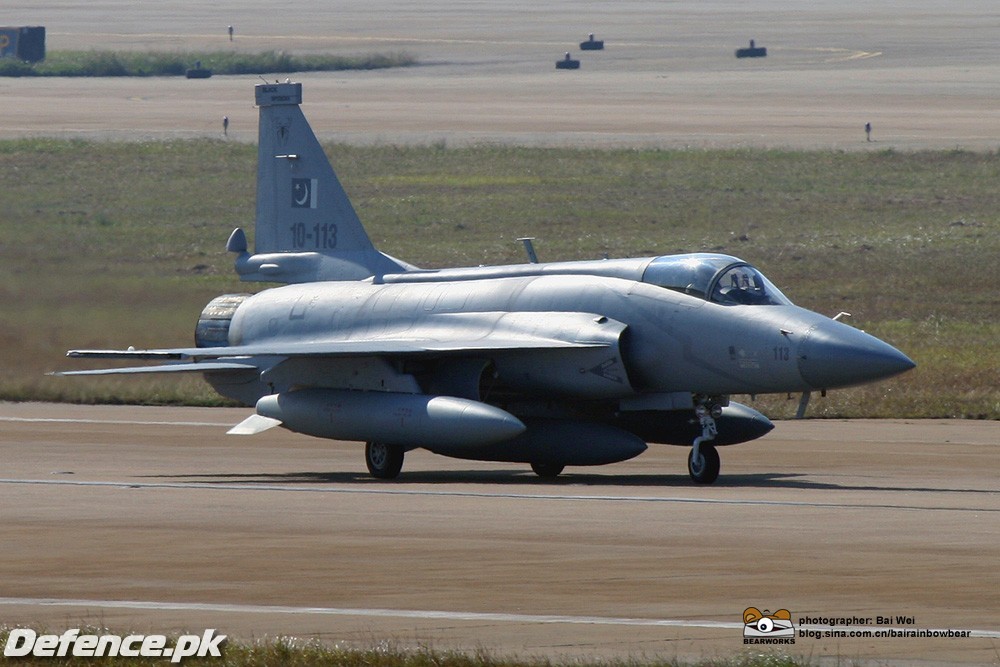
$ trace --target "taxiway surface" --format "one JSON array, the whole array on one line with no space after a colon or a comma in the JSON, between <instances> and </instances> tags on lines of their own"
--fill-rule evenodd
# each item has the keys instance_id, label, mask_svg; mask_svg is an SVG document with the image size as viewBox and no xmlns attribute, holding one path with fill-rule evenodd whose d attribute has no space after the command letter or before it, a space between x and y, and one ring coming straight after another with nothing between
<instances>
[{"instance_id":1,"label":"taxiway surface","mask_svg":"<svg viewBox=\"0 0 1000 667\"><path fill-rule=\"evenodd\" d=\"M973 630L966 638L800 638L784 652L845 660L876 659L882 664L993 664L1000 644L1000 540L1000 425L991 421L809 421L780 423L772 434L754 443L723 449L723 475L713 487L694 487L686 477L684 448L655 446L633 461L594 469L575 468L553 483L538 479L522 466L456 461L417 451L409 454L401 478L392 484L367 478L360 445L319 440L277 431L258 437L225 436L226 429L247 414L247 410L0 404L0 447L5 462L0 487L0 619L55 631L83 624L154 633L212 628L240 638L286 635L367 645L375 641L545 656L714 657L754 649L743 644L741 617L746 607L790 610L793 618L889 617L893 628Z\"/></svg>"},{"instance_id":2,"label":"taxiway surface","mask_svg":"<svg viewBox=\"0 0 1000 667\"><path fill-rule=\"evenodd\" d=\"M186 0L152 3L112 0L95 3L11 1L3 6L6 25L46 25L49 50L105 50L333 53L407 52L416 56L421 66L402 69L293 75L305 83L303 109L321 138L354 143L503 143L584 146L730 147L751 146L861 150L946 148L995 149L1000 141L1000 51L996 37L1000 14L993 0L973 0L945 5L932 0L879 0L855 6L832 0L762 0L754 3L639 0L625 3L535 2L473 3L445 0L430 5L394 0L328 3L316 0L209 3ZM252 86L261 79L248 74L189 81L179 77L90 79L0 78L0 138L33 135L118 139L222 136L222 117L230 117L229 138L253 142L257 131ZM769 50L766 58L736 59L734 52L752 39ZM592 31L607 42L604 52L580 52L577 45ZM555 70L555 63L567 50L582 60L579 71ZM872 123L871 142L866 141L865 124ZM229 41L227 25L234 25L235 40Z\"/></svg>"}]
</instances>

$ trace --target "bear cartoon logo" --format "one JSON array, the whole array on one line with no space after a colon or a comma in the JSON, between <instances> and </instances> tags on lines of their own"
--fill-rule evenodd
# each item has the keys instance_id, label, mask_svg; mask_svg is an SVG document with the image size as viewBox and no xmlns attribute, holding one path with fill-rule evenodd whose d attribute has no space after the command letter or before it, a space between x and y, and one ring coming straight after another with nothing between
<instances>
[{"instance_id":1,"label":"bear cartoon logo","mask_svg":"<svg viewBox=\"0 0 1000 667\"><path fill-rule=\"evenodd\" d=\"M744 637L794 637L794 629L790 613L787 609L780 609L773 613L768 610L761 611L755 607L749 607L743 612L744 632Z\"/></svg>"}]
</instances>

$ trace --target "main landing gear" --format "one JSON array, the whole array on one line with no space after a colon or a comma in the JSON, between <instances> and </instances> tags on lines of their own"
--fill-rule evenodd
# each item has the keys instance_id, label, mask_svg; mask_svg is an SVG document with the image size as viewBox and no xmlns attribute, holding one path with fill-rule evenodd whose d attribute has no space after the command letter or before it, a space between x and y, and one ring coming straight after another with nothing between
<instances>
[{"instance_id":1,"label":"main landing gear","mask_svg":"<svg viewBox=\"0 0 1000 667\"><path fill-rule=\"evenodd\" d=\"M562 473L564 466L559 464L535 462L536 463L531 463L531 468L534 473L540 477L546 479L554 479Z\"/></svg>"},{"instance_id":2,"label":"main landing gear","mask_svg":"<svg viewBox=\"0 0 1000 667\"><path fill-rule=\"evenodd\" d=\"M696 403L695 412L702 427L702 434L694 440L688 461L689 474L693 481L699 484L711 484L717 480L721 467L720 457L716 449L710 442L715 439L717 432L715 418L721 416L724 401L716 398L702 397Z\"/></svg>"},{"instance_id":3,"label":"main landing gear","mask_svg":"<svg viewBox=\"0 0 1000 667\"><path fill-rule=\"evenodd\" d=\"M365 457L367 468L372 476L379 479L395 479L399 474L403 465L404 451L402 446L373 441L368 441L365 448Z\"/></svg>"}]
</instances>

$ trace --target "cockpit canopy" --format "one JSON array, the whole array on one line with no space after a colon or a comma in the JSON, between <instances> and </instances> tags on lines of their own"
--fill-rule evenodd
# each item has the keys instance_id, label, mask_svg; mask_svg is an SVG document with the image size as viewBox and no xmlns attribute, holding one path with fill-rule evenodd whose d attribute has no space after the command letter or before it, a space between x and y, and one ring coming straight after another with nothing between
<instances>
[{"instance_id":1,"label":"cockpit canopy","mask_svg":"<svg viewBox=\"0 0 1000 667\"><path fill-rule=\"evenodd\" d=\"M653 259L643 273L642 281L648 283L726 305L791 305L791 301L756 269L744 261L728 255L703 253L663 256Z\"/></svg>"}]
</instances>

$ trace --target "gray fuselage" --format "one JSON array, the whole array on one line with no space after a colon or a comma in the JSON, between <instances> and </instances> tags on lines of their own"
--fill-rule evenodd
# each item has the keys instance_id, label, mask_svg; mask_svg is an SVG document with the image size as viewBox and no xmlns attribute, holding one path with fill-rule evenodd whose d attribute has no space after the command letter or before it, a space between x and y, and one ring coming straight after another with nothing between
<instances>
[{"instance_id":1,"label":"gray fuselage","mask_svg":"<svg viewBox=\"0 0 1000 667\"><path fill-rule=\"evenodd\" d=\"M592 374L602 386L600 390L554 379L535 383L534 388L592 397L619 398L647 392L687 392L709 394L795 392L851 385L869 380L871 360L895 352L891 347L851 327L793 305L724 305L645 283L619 278L576 274L397 284L347 283L313 283L270 289L246 300L235 313L229 333L230 345L261 344L280 340L313 341L391 340L395 336L426 330L433 339L433 323L453 313L469 319L481 314L504 312L537 313L540 319L549 313L587 313L625 324L617 352L601 354L611 360L620 355L624 376ZM499 378L517 384L505 365L521 370L527 358L539 360L538 374L545 373L545 360L558 352L528 350L493 353ZM829 364L823 360L829 348L860 347L853 357ZM585 363L577 372L586 373Z\"/></svg>"}]
</instances>

